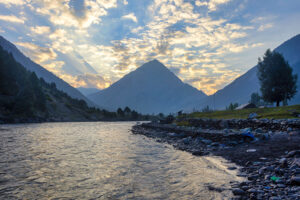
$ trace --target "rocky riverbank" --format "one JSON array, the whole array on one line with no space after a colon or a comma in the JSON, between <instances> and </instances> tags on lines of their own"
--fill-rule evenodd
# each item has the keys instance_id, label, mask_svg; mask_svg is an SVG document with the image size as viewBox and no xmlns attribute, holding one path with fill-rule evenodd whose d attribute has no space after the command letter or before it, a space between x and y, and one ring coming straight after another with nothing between
<instances>
[{"instance_id":1,"label":"rocky riverbank","mask_svg":"<svg viewBox=\"0 0 300 200\"><path fill-rule=\"evenodd\" d=\"M259 120L255 119L251 120L206 120L198 119L193 121L193 126L185 127L172 124L147 123L134 126L131 131L135 134L141 134L153 138L157 141L167 143L172 145L177 149L189 152L196 156L201 156L211 154L223 157L241 166L242 166L238 175L244 177L248 180L240 184L232 183L232 191L237 199L300 199L300 123L299 119L281 120ZM241 123L242 121L246 124Z\"/></svg>"}]
</instances>

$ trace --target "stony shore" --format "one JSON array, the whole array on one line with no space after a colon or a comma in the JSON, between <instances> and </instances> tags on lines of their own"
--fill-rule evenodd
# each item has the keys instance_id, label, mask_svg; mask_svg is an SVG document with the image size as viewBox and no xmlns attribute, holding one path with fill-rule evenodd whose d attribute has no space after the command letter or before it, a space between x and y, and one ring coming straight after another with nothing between
<instances>
[{"instance_id":1,"label":"stony shore","mask_svg":"<svg viewBox=\"0 0 300 200\"><path fill-rule=\"evenodd\" d=\"M232 191L235 196L234 199L300 199L300 119L276 120L259 119L237 120L219 120L197 119L189 119L189 124L193 126L186 127L170 124L146 123L134 126L131 131L135 134L141 134L154 139L158 142L168 143L177 149L189 152L196 156L213 155L221 156L241 166L238 176L246 177L247 181L240 183L231 183Z\"/></svg>"}]
</instances>

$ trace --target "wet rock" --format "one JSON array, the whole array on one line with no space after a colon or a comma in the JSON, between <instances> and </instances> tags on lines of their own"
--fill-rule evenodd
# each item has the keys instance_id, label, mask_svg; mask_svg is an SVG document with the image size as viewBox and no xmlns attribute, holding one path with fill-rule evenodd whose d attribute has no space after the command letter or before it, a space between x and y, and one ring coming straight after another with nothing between
<instances>
[{"instance_id":1,"label":"wet rock","mask_svg":"<svg viewBox=\"0 0 300 200\"><path fill-rule=\"evenodd\" d=\"M283 158L279 160L280 166L283 167L287 167L287 163L288 165L287 160L286 158Z\"/></svg>"},{"instance_id":2,"label":"wet rock","mask_svg":"<svg viewBox=\"0 0 300 200\"><path fill-rule=\"evenodd\" d=\"M228 128L229 127L228 122L227 120L221 120L219 124L220 127L223 128Z\"/></svg>"},{"instance_id":3,"label":"wet rock","mask_svg":"<svg viewBox=\"0 0 300 200\"><path fill-rule=\"evenodd\" d=\"M255 180L259 177L256 175L252 175L248 177L248 180Z\"/></svg>"},{"instance_id":4,"label":"wet rock","mask_svg":"<svg viewBox=\"0 0 300 200\"><path fill-rule=\"evenodd\" d=\"M280 188L285 188L287 186L283 184L277 184L277 187Z\"/></svg>"},{"instance_id":5,"label":"wet rock","mask_svg":"<svg viewBox=\"0 0 300 200\"><path fill-rule=\"evenodd\" d=\"M226 169L231 170L236 170L238 168L236 167L229 167Z\"/></svg>"},{"instance_id":6,"label":"wet rock","mask_svg":"<svg viewBox=\"0 0 300 200\"><path fill-rule=\"evenodd\" d=\"M296 185L300 186L300 176L293 176L290 180L291 185Z\"/></svg>"},{"instance_id":7,"label":"wet rock","mask_svg":"<svg viewBox=\"0 0 300 200\"><path fill-rule=\"evenodd\" d=\"M239 195L240 196L245 194L245 191L241 189L237 189L239 188L232 190L233 194L235 195Z\"/></svg>"},{"instance_id":8,"label":"wet rock","mask_svg":"<svg viewBox=\"0 0 300 200\"><path fill-rule=\"evenodd\" d=\"M183 138L187 136L183 133L170 133L169 135L170 137L179 138Z\"/></svg>"},{"instance_id":9,"label":"wet rock","mask_svg":"<svg viewBox=\"0 0 300 200\"><path fill-rule=\"evenodd\" d=\"M295 157L300 157L300 150L297 150L289 152L287 156L288 158Z\"/></svg>"},{"instance_id":10,"label":"wet rock","mask_svg":"<svg viewBox=\"0 0 300 200\"><path fill-rule=\"evenodd\" d=\"M192 152L192 155L199 156L203 156L208 154L208 152L197 150L199 151L196 151Z\"/></svg>"},{"instance_id":11,"label":"wet rock","mask_svg":"<svg viewBox=\"0 0 300 200\"><path fill-rule=\"evenodd\" d=\"M274 196L272 198L271 196L269 200L282 200L282 198Z\"/></svg>"},{"instance_id":12,"label":"wet rock","mask_svg":"<svg viewBox=\"0 0 300 200\"><path fill-rule=\"evenodd\" d=\"M248 193L255 193L253 194L258 193L256 192L258 191L253 188L252 188L248 190Z\"/></svg>"},{"instance_id":13,"label":"wet rock","mask_svg":"<svg viewBox=\"0 0 300 200\"><path fill-rule=\"evenodd\" d=\"M258 128L254 131L258 133L263 133L263 132L262 128Z\"/></svg>"},{"instance_id":14,"label":"wet rock","mask_svg":"<svg viewBox=\"0 0 300 200\"><path fill-rule=\"evenodd\" d=\"M183 141L184 144L189 144L191 141L192 140L191 137L186 137L188 138L184 138Z\"/></svg>"},{"instance_id":15,"label":"wet rock","mask_svg":"<svg viewBox=\"0 0 300 200\"><path fill-rule=\"evenodd\" d=\"M208 145L212 143L212 141L207 139L203 139L202 142L203 143L207 145Z\"/></svg>"},{"instance_id":16,"label":"wet rock","mask_svg":"<svg viewBox=\"0 0 300 200\"><path fill-rule=\"evenodd\" d=\"M224 191L224 188L217 187L211 186L213 185L208 185L207 188L211 191L215 191L220 192Z\"/></svg>"},{"instance_id":17,"label":"wet rock","mask_svg":"<svg viewBox=\"0 0 300 200\"><path fill-rule=\"evenodd\" d=\"M214 142L210 144L212 145L210 146L212 146L216 147L220 145L218 142Z\"/></svg>"}]
</instances>

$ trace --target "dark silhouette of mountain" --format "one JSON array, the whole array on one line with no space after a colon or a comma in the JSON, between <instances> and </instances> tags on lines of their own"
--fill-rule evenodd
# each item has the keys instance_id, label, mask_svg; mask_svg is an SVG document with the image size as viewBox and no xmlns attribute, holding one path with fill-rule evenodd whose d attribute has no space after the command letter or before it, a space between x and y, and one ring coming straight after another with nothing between
<instances>
[{"instance_id":1,"label":"dark silhouette of mountain","mask_svg":"<svg viewBox=\"0 0 300 200\"><path fill-rule=\"evenodd\" d=\"M81 99L85 100L90 106L95 106L95 104L88 99L77 90L61 79L56 76L52 73L46 70L46 69L39 65L35 63L29 58L19 51L15 45L11 43L1 36L0 37L0 46L5 50L11 53L15 59L15 60L21 64L28 70L36 73L36 74L39 78L43 78L46 82L50 83L54 82L59 90L61 90L65 92L69 95L74 98Z\"/></svg>"}]
</instances>

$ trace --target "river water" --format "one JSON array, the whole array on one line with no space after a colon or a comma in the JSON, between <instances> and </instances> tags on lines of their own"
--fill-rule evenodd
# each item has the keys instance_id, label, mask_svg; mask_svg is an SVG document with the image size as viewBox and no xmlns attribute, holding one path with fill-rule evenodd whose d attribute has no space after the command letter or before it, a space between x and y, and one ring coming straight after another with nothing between
<instances>
[{"instance_id":1,"label":"river water","mask_svg":"<svg viewBox=\"0 0 300 200\"><path fill-rule=\"evenodd\" d=\"M212 157L195 157L188 153L173 149L170 145L158 143L153 140L140 135L134 135L129 131L134 122L86 122L82 123L50 123L34 124L0 125L0 199L139 199L144 200L153 199L228 199L231 194L230 190L225 190L221 193L207 189L208 185L215 187L229 188L229 182L239 180L235 177L235 172L226 170L228 164L221 159Z\"/></svg>"}]
</instances>

